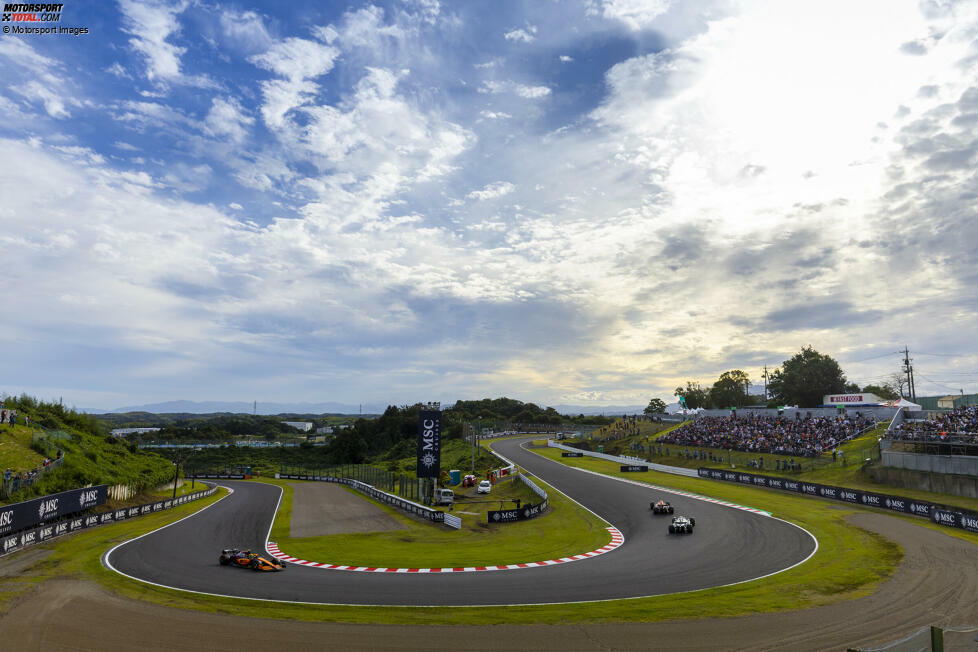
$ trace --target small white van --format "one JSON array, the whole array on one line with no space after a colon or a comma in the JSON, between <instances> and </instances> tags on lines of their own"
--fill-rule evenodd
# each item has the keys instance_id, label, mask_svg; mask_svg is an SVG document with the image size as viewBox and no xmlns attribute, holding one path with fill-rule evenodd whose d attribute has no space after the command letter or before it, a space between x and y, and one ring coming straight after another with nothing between
<instances>
[{"instance_id":1,"label":"small white van","mask_svg":"<svg viewBox=\"0 0 978 652\"><path fill-rule=\"evenodd\" d=\"M454 503L454 492L450 489L436 488L434 491L433 502L437 505L450 505Z\"/></svg>"}]
</instances>

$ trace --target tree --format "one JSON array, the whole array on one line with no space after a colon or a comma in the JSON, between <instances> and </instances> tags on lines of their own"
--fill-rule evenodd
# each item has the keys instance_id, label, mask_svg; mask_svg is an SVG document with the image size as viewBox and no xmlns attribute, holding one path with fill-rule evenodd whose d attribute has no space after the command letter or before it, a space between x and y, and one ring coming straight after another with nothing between
<instances>
[{"instance_id":1,"label":"tree","mask_svg":"<svg viewBox=\"0 0 978 652\"><path fill-rule=\"evenodd\" d=\"M682 397L685 401L686 407L690 409L694 409L707 406L708 398L707 390L703 389L698 382L687 381L686 387L677 387L673 396Z\"/></svg>"},{"instance_id":2,"label":"tree","mask_svg":"<svg viewBox=\"0 0 978 652\"><path fill-rule=\"evenodd\" d=\"M748 387L750 383L748 374L740 370L730 370L722 373L709 392L709 400L714 408L742 407L748 403Z\"/></svg>"},{"instance_id":3,"label":"tree","mask_svg":"<svg viewBox=\"0 0 978 652\"><path fill-rule=\"evenodd\" d=\"M809 345L784 363L772 373L768 385L769 392L778 405L797 405L801 407L814 407L822 404L823 395L846 392L848 382L839 364L832 357L819 353Z\"/></svg>"},{"instance_id":4,"label":"tree","mask_svg":"<svg viewBox=\"0 0 978 652\"><path fill-rule=\"evenodd\" d=\"M900 397L896 389L887 383L881 384L870 384L863 387L862 391L866 393L871 393L884 399L894 400Z\"/></svg>"},{"instance_id":5,"label":"tree","mask_svg":"<svg viewBox=\"0 0 978 652\"><path fill-rule=\"evenodd\" d=\"M665 413L666 405L660 398L652 398L650 401L648 406L643 410L644 414L651 416L655 414L661 414Z\"/></svg>"}]
</instances>

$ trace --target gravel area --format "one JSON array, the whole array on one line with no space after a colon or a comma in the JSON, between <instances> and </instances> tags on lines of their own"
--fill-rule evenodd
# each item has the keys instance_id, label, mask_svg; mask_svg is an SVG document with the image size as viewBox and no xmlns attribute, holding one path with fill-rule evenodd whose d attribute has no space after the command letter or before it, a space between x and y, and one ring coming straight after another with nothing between
<instances>
[{"instance_id":1,"label":"gravel area","mask_svg":"<svg viewBox=\"0 0 978 652\"><path fill-rule=\"evenodd\" d=\"M385 511L354 492L338 484L321 482L290 483L294 490L290 531L292 537L312 537L336 534L385 531L403 529L402 525Z\"/></svg>"}]
</instances>

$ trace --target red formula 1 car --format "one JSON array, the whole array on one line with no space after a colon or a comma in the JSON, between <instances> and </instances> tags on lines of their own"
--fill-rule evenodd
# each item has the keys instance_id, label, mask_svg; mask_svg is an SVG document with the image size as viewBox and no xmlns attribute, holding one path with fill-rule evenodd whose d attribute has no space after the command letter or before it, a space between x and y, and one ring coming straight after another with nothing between
<instances>
[{"instance_id":1,"label":"red formula 1 car","mask_svg":"<svg viewBox=\"0 0 978 652\"><path fill-rule=\"evenodd\" d=\"M271 559L261 556L248 550L242 550L234 548L222 550L219 559L220 565L230 565L240 567L249 568L256 571L281 571L285 569L285 563L273 558Z\"/></svg>"},{"instance_id":2,"label":"red formula 1 car","mask_svg":"<svg viewBox=\"0 0 978 652\"><path fill-rule=\"evenodd\" d=\"M673 505L672 507L670 503L662 500L649 504L651 508L654 514L672 514L674 511Z\"/></svg>"}]
</instances>

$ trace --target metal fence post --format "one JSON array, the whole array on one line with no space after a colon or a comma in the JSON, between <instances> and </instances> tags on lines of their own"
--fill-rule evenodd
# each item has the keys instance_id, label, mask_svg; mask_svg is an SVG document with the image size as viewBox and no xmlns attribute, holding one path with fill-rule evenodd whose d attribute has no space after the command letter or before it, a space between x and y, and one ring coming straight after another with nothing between
<instances>
[{"instance_id":1,"label":"metal fence post","mask_svg":"<svg viewBox=\"0 0 978 652\"><path fill-rule=\"evenodd\" d=\"M943 635L943 630L937 626L931 626L930 630L931 648L931 652L944 652Z\"/></svg>"}]
</instances>

